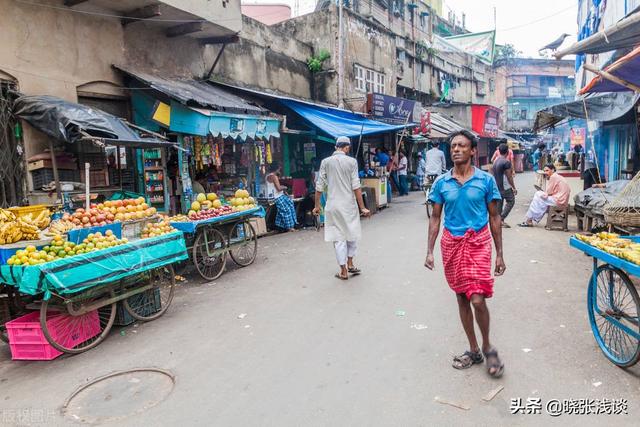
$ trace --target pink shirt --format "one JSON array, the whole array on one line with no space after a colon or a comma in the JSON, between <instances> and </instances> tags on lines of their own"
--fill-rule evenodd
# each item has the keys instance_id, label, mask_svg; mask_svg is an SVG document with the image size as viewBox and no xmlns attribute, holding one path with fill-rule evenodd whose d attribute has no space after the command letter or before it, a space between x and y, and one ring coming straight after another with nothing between
<instances>
[{"instance_id":1,"label":"pink shirt","mask_svg":"<svg viewBox=\"0 0 640 427\"><path fill-rule=\"evenodd\" d=\"M568 206L571 191L570 187L565 178L557 173L553 173L549 179L547 185L547 192L548 196L554 197L558 206Z\"/></svg>"},{"instance_id":2,"label":"pink shirt","mask_svg":"<svg viewBox=\"0 0 640 427\"><path fill-rule=\"evenodd\" d=\"M514 159L514 154L511 148L508 149L507 160L511 161L512 167L513 168L515 168ZM492 157L491 161L493 164L500 155L499 151L500 150L496 149Z\"/></svg>"}]
</instances>

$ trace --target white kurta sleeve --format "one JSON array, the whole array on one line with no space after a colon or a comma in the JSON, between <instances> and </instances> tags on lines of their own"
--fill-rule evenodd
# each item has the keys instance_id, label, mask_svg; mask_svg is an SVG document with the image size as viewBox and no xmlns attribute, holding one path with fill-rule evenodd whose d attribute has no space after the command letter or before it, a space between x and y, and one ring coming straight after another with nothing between
<instances>
[{"instance_id":1,"label":"white kurta sleeve","mask_svg":"<svg viewBox=\"0 0 640 427\"><path fill-rule=\"evenodd\" d=\"M361 185L360 180L358 172L358 167L357 162L354 158L354 161L352 162L351 179L351 184L352 190L360 189Z\"/></svg>"},{"instance_id":2,"label":"white kurta sleeve","mask_svg":"<svg viewBox=\"0 0 640 427\"><path fill-rule=\"evenodd\" d=\"M317 192L324 192L327 186L327 180L326 165L325 161L322 161L320 167L317 180L316 181L316 188L315 188Z\"/></svg>"}]
</instances>

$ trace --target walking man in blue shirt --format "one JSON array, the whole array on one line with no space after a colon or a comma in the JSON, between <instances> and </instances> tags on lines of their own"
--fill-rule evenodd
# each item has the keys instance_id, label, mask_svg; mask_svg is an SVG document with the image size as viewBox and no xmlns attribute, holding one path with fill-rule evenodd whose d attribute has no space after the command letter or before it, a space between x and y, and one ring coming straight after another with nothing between
<instances>
[{"instance_id":1,"label":"walking man in blue shirt","mask_svg":"<svg viewBox=\"0 0 640 427\"><path fill-rule=\"evenodd\" d=\"M498 203L501 197L494 178L490 175L473 166L472 159L476 153L477 139L468 131L458 131L450 136L451 151L454 168L436 180L429 197L434 204L428 231L428 247L425 267L434 270L434 247L439 233L443 208L445 215L444 230L441 245L443 264L447 281L451 289L456 293L460 318L469 342L469 350L453 358L453 367L457 369L467 369L486 360L488 374L496 378L502 375L504 366L490 340L490 318L485 299L492 297L494 280L491 273L492 247L492 238L496 248L495 276L501 276L506 268L503 258L501 218ZM478 343L474 327L474 314L482 336L482 352Z\"/></svg>"}]
</instances>

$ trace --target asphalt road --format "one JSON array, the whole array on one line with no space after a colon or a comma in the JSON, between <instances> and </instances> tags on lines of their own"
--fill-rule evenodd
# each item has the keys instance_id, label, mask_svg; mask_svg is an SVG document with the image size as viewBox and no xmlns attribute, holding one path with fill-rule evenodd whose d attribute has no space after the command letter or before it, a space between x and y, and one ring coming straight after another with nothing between
<instances>
[{"instance_id":1,"label":"asphalt road","mask_svg":"<svg viewBox=\"0 0 640 427\"><path fill-rule=\"evenodd\" d=\"M44 362L11 362L8 346L0 344L0 425L74 425L79 419L59 413L64 400L81 384L114 371L143 367L163 368L175 374L175 387L161 403L147 409L137 407L136 399L116 399L107 425L298 426L350 425L359 426L470 425L600 425L614 422L618 425L637 425L640 414L640 367L624 371L609 363L597 347L589 327L586 306L586 286L591 267L590 259L568 247L569 233L515 227L504 232L507 273L496 282L494 299L490 300L493 339L507 367L501 380L489 379L483 365L461 372L451 368L452 356L465 350L467 344L458 319L455 297L446 284L439 261L435 273L424 269L426 217L420 194L414 192L363 223L364 237L357 262L365 274L343 283L332 277L336 270L333 250L315 230L260 238L258 259L251 267L230 270L214 283L182 282L169 313L157 321L116 329L100 347L81 355ZM628 399L628 415L546 415L544 406L550 399ZM519 175L517 182L522 190L509 221L514 225L520 221L533 191L531 175ZM541 399L542 414L511 415L511 398ZM499 385L505 388L488 403L481 398ZM138 397L154 396L153 385L145 389L143 380ZM467 406L468 411L437 402L435 397ZM109 399L94 402L96 408L109 404ZM142 380L129 378L130 386Z\"/></svg>"}]
</instances>

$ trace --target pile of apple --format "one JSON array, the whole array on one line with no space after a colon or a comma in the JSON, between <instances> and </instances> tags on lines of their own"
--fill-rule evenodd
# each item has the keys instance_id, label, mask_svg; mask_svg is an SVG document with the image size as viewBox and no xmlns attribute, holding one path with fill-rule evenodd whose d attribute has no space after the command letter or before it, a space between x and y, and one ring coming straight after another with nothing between
<instances>
[{"instance_id":1,"label":"pile of apple","mask_svg":"<svg viewBox=\"0 0 640 427\"><path fill-rule=\"evenodd\" d=\"M103 226L118 221L130 221L142 219L153 216L157 213L156 208L150 207L142 196L136 199L129 199L109 201L99 204L91 204L90 209L79 208L71 215L65 214L62 219L70 221L77 227L82 227Z\"/></svg>"},{"instance_id":2,"label":"pile of apple","mask_svg":"<svg viewBox=\"0 0 640 427\"><path fill-rule=\"evenodd\" d=\"M208 219L221 216L227 215L234 212L230 206L225 205L218 208L209 209L196 211L190 210L188 216L191 221L196 221Z\"/></svg>"}]
</instances>

